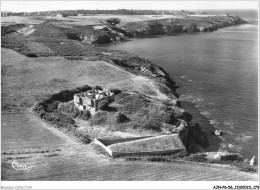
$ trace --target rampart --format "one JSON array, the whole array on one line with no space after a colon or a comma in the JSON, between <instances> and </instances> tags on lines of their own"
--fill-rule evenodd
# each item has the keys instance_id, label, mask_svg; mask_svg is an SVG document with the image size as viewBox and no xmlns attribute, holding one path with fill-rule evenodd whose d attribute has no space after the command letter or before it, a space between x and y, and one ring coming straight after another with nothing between
<instances>
[{"instance_id":1,"label":"rampart","mask_svg":"<svg viewBox=\"0 0 260 190\"><path fill-rule=\"evenodd\" d=\"M136 137L132 138L116 139L109 140L101 139L94 139L94 143L102 147L109 155L113 157L133 155L149 155L168 154L175 153L186 149L182 143L182 142L177 134L173 134L171 135L166 135L154 137L152 136ZM147 141L147 146L151 146L152 147L149 151L145 151L147 150L141 151L139 150L131 152L119 151L114 151L112 147L111 148L112 145L129 146L135 146L134 142L139 142L141 141L145 144ZM159 147L153 148L154 145L149 144L151 139L156 139L154 138L164 141L165 138L175 139L173 141L177 143L173 143L166 148L166 149L162 147L158 148Z\"/></svg>"}]
</instances>

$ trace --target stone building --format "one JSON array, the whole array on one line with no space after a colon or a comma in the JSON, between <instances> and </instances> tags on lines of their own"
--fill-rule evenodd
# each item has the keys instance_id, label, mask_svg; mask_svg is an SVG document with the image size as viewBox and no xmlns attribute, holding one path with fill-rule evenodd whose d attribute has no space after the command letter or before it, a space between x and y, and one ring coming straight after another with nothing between
<instances>
[{"instance_id":1,"label":"stone building","mask_svg":"<svg viewBox=\"0 0 260 190\"><path fill-rule=\"evenodd\" d=\"M89 110L92 116L93 115L98 111L98 103L104 100L108 102L110 102L114 101L114 98L115 94L109 91L93 90L89 90L89 91L77 94L74 95L74 103L77 108L82 111L85 110Z\"/></svg>"},{"instance_id":2,"label":"stone building","mask_svg":"<svg viewBox=\"0 0 260 190\"><path fill-rule=\"evenodd\" d=\"M62 14L58 13L57 15L56 13L56 17L63 17Z\"/></svg>"}]
</instances>

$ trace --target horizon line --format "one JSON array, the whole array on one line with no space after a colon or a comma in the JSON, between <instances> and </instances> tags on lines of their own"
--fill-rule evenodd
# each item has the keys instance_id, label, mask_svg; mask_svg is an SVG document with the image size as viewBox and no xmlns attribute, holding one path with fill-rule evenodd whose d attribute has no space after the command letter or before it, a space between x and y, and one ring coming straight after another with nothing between
<instances>
[{"instance_id":1,"label":"horizon line","mask_svg":"<svg viewBox=\"0 0 260 190\"><path fill-rule=\"evenodd\" d=\"M123 8L119 9L59 9L51 10L33 11L17 11L1 10L1 12L10 12L14 13L27 12L40 12L57 11L72 11L85 10L89 10L93 11L97 10L101 11L124 10L143 10L160 11L191 11L214 10L253 10L258 11L258 9L252 8L222 8L214 8L196 9L137 9L126 9Z\"/></svg>"},{"instance_id":2,"label":"horizon line","mask_svg":"<svg viewBox=\"0 0 260 190\"><path fill-rule=\"evenodd\" d=\"M81 10L83 7L83 10L116 10L120 9L133 10L259 10L259 5L258 1L222 1L186 1L169 1L165 0L159 1L147 1L141 0L133 4L134 1L127 0L125 1L117 1L113 0L109 1L63 1L26 1L1 1L1 11L18 12L39 12L50 11L73 10Z\"/></svg>"}]
</instances>

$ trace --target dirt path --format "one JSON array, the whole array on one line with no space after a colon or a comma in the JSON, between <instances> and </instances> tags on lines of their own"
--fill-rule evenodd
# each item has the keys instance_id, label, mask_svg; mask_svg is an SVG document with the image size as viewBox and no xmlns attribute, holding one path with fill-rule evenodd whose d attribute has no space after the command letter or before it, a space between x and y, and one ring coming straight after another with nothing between
<instances>
[{"instance_id":1,"label":"dirt path","mask_svg":"<svg viewBox=\"0 0 260 190\"><path fill-rule=\"evenodd\" d=\"M141 92L143 94L152 98L160 100L169 100L169 97L162 93L160 91L156 85L155 86L154 80L152 80L146 77L139 75L135 75L119 67L109 63L106 62L102 62L109 67L110 67L114 68L118 70L122 73L124 73L127 75L129 75L133 83L132 88L135 91Z\"/></svg>"},{"instance_id":2,"label":"dirt path","mask_svg":"<svg viewBox=\"0 0 260 190\"><path fill-rule=\"evenodd\" d=\"M26 36L30 35L31 34L36 30L34 28L33 30L33 25L29 25L28 27L18 30L17 32Z\"/></svg>"}]
</instances>

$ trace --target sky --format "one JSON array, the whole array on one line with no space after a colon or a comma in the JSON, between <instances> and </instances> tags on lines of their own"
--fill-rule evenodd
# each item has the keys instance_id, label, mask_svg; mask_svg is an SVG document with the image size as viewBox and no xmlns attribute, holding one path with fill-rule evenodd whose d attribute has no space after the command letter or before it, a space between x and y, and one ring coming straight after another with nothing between
<instances>
[{"instance_id":1,"label":"sky","mask_svg":"<svg viewBox=\"0 0 260 190\"><path fill-rule=\"evenodd\" d=\"M164 10L183 10L192 10L215 9L258 9L258 1L158 1L160 0L154 1L107 1L109 0L101 1L41 1L11 1L1 0L1 11L24 12L48 11L55 10L65 10L88 9L100 9L106 10L106 9L110 10L119 9L141 9Z\"/></svg>"}]
</instances>

